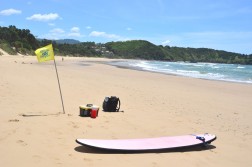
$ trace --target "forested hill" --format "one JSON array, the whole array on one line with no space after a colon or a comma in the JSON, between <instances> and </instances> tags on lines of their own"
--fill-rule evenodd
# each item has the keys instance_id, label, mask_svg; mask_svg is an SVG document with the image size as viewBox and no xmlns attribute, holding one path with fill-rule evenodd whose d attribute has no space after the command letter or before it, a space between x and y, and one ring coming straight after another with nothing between
<instances>
[{"instance_id":1,"label":"forested hill","mask_svg":"<svg viewBox=\"0 0 252 167\"><path fill-rule=\"evenodd\" d=\"M157 46L147 41L139 40L134 41L116 42L110 42L105 44L106 48L111 51L117 56L124 58L134 58L151 60L172 61L179 61L200 62L204 62L223 63L246 64L252 64L252 55L246 55L235 53L217 50L204 48L184 48L180 47L160 46L162 45Z\"/></svg>"},{"instance_id":2,"label":"forested hill","mask_svg":"<svg viewBox=\"0 0 252 167\"><path fill-rule=\"evenodd\" d=\"M110 42L103 44L97 44L93 42L81 42L74 40L69 39L52 41L44 39L36 39L33 34L30 33L30 30L26 29L19 29L14 26L4 27L0 27L0 48L1 48L10 54L14 55L18 53L24 54L30 54L34 55L34 51L38 48L46 45L50 43L53 43L55 54L63 55L78 56L106 57L111 58L139 59L153 60L168 61L178 61L201 62L228 63L241 64L252 64L252 54L248 55L217 50L204 48L191 48L173 47L167 46L155 45L147 41L141 40L135 40L119 42Z\"/></svg>"}]
</instances>

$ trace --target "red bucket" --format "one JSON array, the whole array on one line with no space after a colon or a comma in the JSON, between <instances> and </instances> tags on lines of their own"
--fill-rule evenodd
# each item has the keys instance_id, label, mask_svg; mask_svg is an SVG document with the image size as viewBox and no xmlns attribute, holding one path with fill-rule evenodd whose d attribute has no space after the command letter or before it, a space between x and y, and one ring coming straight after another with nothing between
<instances>
[{"instance_id":1,"label":"red bucket","mask_svg":"<svg viewBox=\"0 0 252 167\"><path fill-rule=\"evenodd\" d=\"M90 118L96 118L97 117L97 113L98 114L96 109L92 109L91 112L90 116L92 117Z\"/></svg>"}]
</instances>

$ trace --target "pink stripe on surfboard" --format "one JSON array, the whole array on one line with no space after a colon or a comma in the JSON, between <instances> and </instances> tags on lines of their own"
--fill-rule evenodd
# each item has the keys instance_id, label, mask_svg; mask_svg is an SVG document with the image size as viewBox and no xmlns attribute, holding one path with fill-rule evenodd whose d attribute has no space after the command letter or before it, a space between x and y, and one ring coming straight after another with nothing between
<instances>
[{"instance_id":1,"label":"pink stripe on surfboard","mask_svg":"<svg viewBox=\"0 0 252 167\"><path fill-rule=\"evenodd\" d=\"M121 139L109 140L89 139L77 139L76 141L80 144L93 147L105 149L120 150L146 150L159 149L176 148L190 146L202 144L204 142L201 140L195 138L197 137L195 136L204 137L206 143L210 142L216 139L216 136L211 134L200 134L198 135L192 135L176 136L164 137L154 138L134 139Z\"/></svg>"}]
</instances>

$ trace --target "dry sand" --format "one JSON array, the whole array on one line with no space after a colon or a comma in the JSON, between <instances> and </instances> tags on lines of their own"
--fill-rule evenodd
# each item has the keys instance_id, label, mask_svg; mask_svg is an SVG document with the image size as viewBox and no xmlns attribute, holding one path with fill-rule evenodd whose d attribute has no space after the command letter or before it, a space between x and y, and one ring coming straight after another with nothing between
<instances>
[{"instance_id":1,"label":"dry sand","mask_svg":"<svg viewBox=\"0 0 252 167\"><path fill-rule=\"evenodd\" d=\"M56 75L53 62L38 63L35 56L16 56L2 55L0 61L0 167L13 167L18 166L23 167L41 167L70 166L74 167L93 166L178 166L185 166L189 167L202 166L225 167L252 166L251 156L252 152L252 85L196 79L119 68L93 61L112 61L107 59L83 58L74 58L66 57L63 62L59 56L56 59L65 107L66 114L56 114L62 113L62 109ZM132 154L101 152L88 149L74 142L76 138L120 139L125 138L138 138L181 135L207 132L217 135L217 140L213 142L211 147L205 150L197 149L190 149L153 153L146 153ZM101 106L105 96L119 96L122 102L121 109L125 112L107 113L100 110L99 115L96 119L79 117L79 105L91 103ZM25 118L22 114L31 115Z\"/></svg>"}]
</instances>

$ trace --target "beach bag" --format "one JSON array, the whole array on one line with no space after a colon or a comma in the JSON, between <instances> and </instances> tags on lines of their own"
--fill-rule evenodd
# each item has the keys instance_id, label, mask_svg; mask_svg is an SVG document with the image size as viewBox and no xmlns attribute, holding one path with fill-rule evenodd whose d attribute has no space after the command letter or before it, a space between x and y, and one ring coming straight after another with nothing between
<instances>
[{"instance_id":1,"label":"beach bag","mask_svg":"<svg viewBox=\"0 0 252 167\"><path fill-rule=\"evenodd\" d=\"M103 102L103 111L110 112L118 112L120 108L121 103L119 98L115 96L110 96L112 97L105 97L104 101Z\"/></svg>"}]
</instances>

